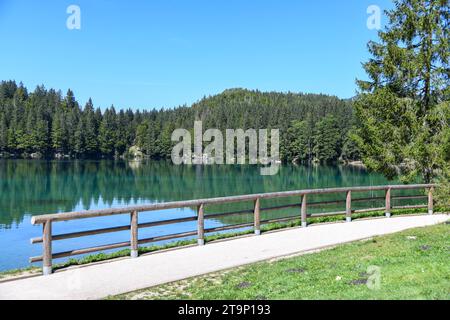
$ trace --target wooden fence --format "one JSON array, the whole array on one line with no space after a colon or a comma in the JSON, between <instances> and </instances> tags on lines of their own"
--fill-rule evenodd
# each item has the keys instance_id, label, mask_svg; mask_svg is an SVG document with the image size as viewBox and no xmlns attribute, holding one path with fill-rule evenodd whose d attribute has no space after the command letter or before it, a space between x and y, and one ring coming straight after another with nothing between
<instances>
[{"instance_id":1,"label":"wooden fence","mask_svg":"<svg viewBox=\"0 0 450 320\"><path fill-rule=\"evenodd\" d=\"M352 214L384 210L386 215L390 217L392 209L403 209L428 208L428 213L433 215L433 190L435 185L429 184L412 185L372 186L304 190L270 193L203 199L162 203L113 209L95 210L42 215L32 217L31 221L32 225L43 224L43 236L31 239L32 244L43 243L43 255L29 258L31 263L43 261L43 271L45 275L52 273L52 259L72 256L119 248L130 247L131 251L131 257L137 258L139 245L161 241L197 236L199 246L204 244L205 234L215 232L249 227L253 227L256 235L260 235L261 225L278 222L286 222L300 219L303 227L307 227L307 218L322 217L341 215L345 215L347 222L351 222ZM57 222L115 215L130 214L130 224L121 226L62 234L52 235L52 224ZM122 231L130 229L130 241L103 245L99 246L56 253L52 253L52 242L67 239ZM205 216L204 212L205 206L230 203L244 202L245 201L254 201L254 209L206 215L207 219L246 214L253 214L253 222L249 223L205 229L204 224ZM197 208L197 216L142 223L138 223L138 213L160 210L182 208ZM138 238L138 229L181 223L190 221L197 221L197 230L143 239ZM277 210L296 207L300 208L299 216L295 216L266 220L261 220L261 212ZM260 203L262 199L288 198L289 197L299 197L299 203L273 207L261 208ZM308 214L307 208L340 203L345 203L346 211L326 212L318 214ZM346 194L343 200L315 202L308 203L307 199L309 195L331 194L339 193ZM391 200L416 199L425 199L428 198L428 205L423 205L395 207L391 206ZM374 200L385 200L385 206L380 208L373 208L357 210L352 210L352 203L359 203L370 202ZM392 190L410 190L413 189L428 189L428 195L401 196L392 197ZM385 197L352 198L356 192L385 191Z\"/></svg>"}]
</instances>

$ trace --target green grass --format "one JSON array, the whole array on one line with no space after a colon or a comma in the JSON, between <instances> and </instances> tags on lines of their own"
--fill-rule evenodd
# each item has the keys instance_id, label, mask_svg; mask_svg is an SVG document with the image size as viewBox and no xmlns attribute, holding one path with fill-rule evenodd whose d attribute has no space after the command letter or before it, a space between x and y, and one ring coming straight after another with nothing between
<instances>
[{"instance_id":1,"label":"green grass","mask_svg":"<svg viewBox=\"0 0 450 320\"><path fill-rule=\"evenodd\" d=\"M54 270L64 269L71 266L82 265L130 256L130 249L124 249L110 253L105 253L101 252L96 254L87 255L81 258L73 258L61 263L53 265ZM143 254L153 252L196 244L197 239L177 241L161 245L148 246L139 248L139 254ZM205 242L208 242L246 235L253 234L253 230L247 230L245 231L239 231L209 235L205 237ZM265 232L301 226L300 219L289 222L267 224L261 226L261 231ZM0 280L5 277L18 276L27 273L31 270L36 271L37 267L31 266L26 268L11 270L0 272ZM308 224L336 222L346 220L344 215L316 218L308 218ZM391 211L393 216L399 215L418 214L426 213L427 209L399 209ZM380 217L384 216L384 211L377 211L352 215L353 220L368 218ZM443 212L449 212L450 208L438 208L434 208L436 213Z\"/></svg>"},{"instance_id":2,"label":"green grass","mask_svg":"<svg viewBox=\"0 0 450 320\"><path fill-rule=\"evenodd\" d=\"M31 267L16 269L14 269L0 272L0 280L3 280L9 278L13 278L18 276L22 276L26 274L35 274L40 273L40 268L35 266L29 266Z\"/></svg>"},{"instance_id":3,"label":"green grass","mask_svg":"<svg viewBox=\"0 0 450 320\"><path fill-rule=\"evenodd\" d=\"M259 263L164 285L109 298L113 299L328 299L450 299L450 224L443 224L429 227L413 229L404 232L343 245L316 253L276 261ZM374 266L380 269L380 285L378 289L369 289L366 282L374 276L369 266Z\"/></svg>"}]
</instances>

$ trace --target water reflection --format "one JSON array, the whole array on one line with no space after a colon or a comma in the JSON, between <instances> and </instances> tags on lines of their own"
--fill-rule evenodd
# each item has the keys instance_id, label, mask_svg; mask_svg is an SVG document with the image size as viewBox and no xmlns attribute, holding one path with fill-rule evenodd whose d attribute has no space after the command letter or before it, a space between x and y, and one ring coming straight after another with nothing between
<instances>
[{"instance_id":1,"label":"water reflection","mask_svg":"<svg viewBox=\"0 0 450 320\"><path fill-rule=\"evenodd\" d=\"M43 161L8 160L0 162L0 227L8 228L23 221L24 215L32 215L70 211L78 207L86 210L99 207L112 206L118 202L124 205L139 203L148 203L211 197L312 188L363 185L374 185L388 183L381 175L369 174L363 169L355 167L326 167L322 166L308 167L284 166L276 176L261 176L257 167L249 166L174 166L166 162L146 162L142 163L117 161Z\"/></svg>"},{"instance_id":2,"label":"water reflection","mask_svg":"<svg viewBox=\"0 0 450 320\"><path fill-rule=\"evenodd\" d=\"M29 244L29 238L40 236L42 231L40 226L31 226L30 219L31 215L114 207L122 207L128 205L258 193L329 187L378 185L390 183L380 175L366 172L363 168L340 166L333 167L319 166L283 166L277 176L261 176L258 168L254 166L175 166L166 162L82 161L46 161L2 160L0 164L0 270L28 266L28 257L41 254L41 246ZM120 215L109 217L77 220L54 224L54 233L57 234L129 224L129 215ZM61 241L55 241L53 248L55 252L129 240L128 231ZM233 216L208 219L208 214L251 209L254 205L250 202L206 206L206 228L252 221L252 215ZM140 238L144 238L195 230L196 221L139 230ZM143 213L139 217L140 223L195 215L195 207ZM262 213L262 219L299 215L299 208L287 209ZM301 202L298 197L266 200L261 201L261 208ZM308 201L345 199L345 194L330 194L332 195L310 196ZM355 208L383 205L383 200L369 204L354 204ZM359 197L383 196L383 192L358 193ZM331 211L344 210L345 203L325 208ZM326 207L309 208L310 213L321 211Z\"/></svg>"}]
</instances>

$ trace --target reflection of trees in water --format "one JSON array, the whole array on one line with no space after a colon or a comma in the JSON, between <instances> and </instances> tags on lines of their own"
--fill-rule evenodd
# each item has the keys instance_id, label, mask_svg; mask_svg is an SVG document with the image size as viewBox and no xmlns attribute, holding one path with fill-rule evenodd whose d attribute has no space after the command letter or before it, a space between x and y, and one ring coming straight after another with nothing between
<instances>
[{"instance_id":1,"label":"reflection of trees in water","mask_svg":"<svg viewBox=\"0 0 450 320\"><path fill-rule=\"evenodd\" d=\"M137 199L161 202L257 193L313 188L347 186L385 184L386 180L378 175L369 175L364 169L349 167L309 167L283 166L277 176L261 176L257 166L175 166L167 162L146 162L139 165L121 161L48 161L4 160L0 162L0 224L8 226L15 222L21 222L25 214L39 214L72 211L80 202L85 210L95 208L100 199L107 205L111 205L114 201L120 201L126 204L133 204ZM251 209L252 203L239 203L211 207L206 209L206 213L212 213ZM276 199L262 205L273 206L299 201L299 199ZM286 212L269 212L266 217L285 216ZM319 199L336 199L337 195L325 195ZM230 219L242 221L242 217L230 217ZM313 202L319 197L311 197ZM295 215L295 210L287 210Z\"/></svg>"}]
</instances>

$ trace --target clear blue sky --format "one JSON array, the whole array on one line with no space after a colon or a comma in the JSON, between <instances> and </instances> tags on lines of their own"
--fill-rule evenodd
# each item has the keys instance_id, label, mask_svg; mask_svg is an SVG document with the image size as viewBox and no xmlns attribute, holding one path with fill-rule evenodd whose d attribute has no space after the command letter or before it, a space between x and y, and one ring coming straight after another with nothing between
<instances>
[{"instance_id":1,"label":"clear blue sky","mask_svg":"<svg viewBox=\"0 0 450 320\"><path fill-rule=\"evenodd\" d=\"M119 108L148 108L171 107L186 103L190 104L203 96L218 93L228 88L242 87L252 89L332 94L344 98L352 97L356 90L355 77L365 77L360 64L369 57L365 46L370 39L377 39L376 31L366 28L368 6L374 4L385 10L393 5L387 0L257 0L107 0L41 0L0 0L0 79L21 81L32 90L39 84L63 90L72 89L82 104L91 96L95 105L103 108L113 104ZM76 3L81 9L81 30L70 30L66 27L67 7Z\"/></svg>"}]
</instances>

